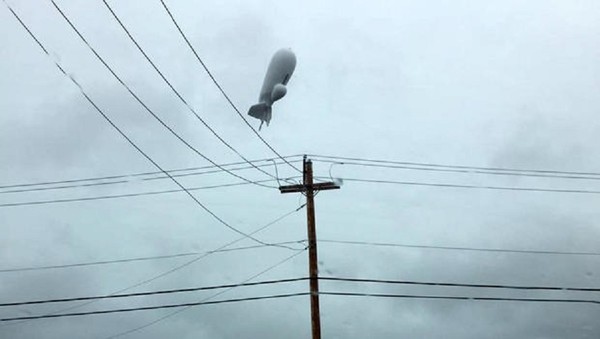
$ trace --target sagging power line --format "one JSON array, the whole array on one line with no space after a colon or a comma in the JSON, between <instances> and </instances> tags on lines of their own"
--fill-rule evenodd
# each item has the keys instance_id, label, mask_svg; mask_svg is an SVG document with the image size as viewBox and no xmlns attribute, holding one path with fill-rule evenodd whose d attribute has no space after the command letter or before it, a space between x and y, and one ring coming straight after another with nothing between
<instances>
[{"instance_id":1,"label":"sagging power line","mask_svg":"<svg viewBox=\"0 0 600 339\"><path fill-rule=\"evenodd\" d=\"M80 316L117 313L121 313L139 311L155 310L160 309L179 308L191 306L196 306L229 303L260 300L284 298L307 295L310 293L304 292L294 293L259 296L242 298L221 300L213 301L195 302L175 304L170 304L153 306L130 308L112 309L86 312L82 312L40 315L36 316L28 316L4 318L0 319L0 322L16 321L23 320L31 320L49 318L56 318Z\"/></svg>"},{"instance_id":2,"label":"sagging power line","mask_svg":"<svg viewBox=\"0 0 600 339\"><path fill-rule=\"evenodd\" d=\"M161 290L133 293L75 297L23 301L0 303L0 307L5 307L54 303L59 303L105 299L118 299L148 296L176 294L219 289L278 284L296 282L308 280L311 277L299 277L297 278L292 278L233 284L227 284L197 287ZM395 285L410 285L436 287L454 287L478 289L530 290L545 291L593 292L600 292L600 288L563 287L551 286L531 286L519 285L485 284L457 283L424 281L377 279L355 278L335 277L330 276L326 277L317 277L322 281L327 281L357 283L365 283Z\"/></svg>"},{"instance_id":3,"label":"sagging power line","mask_svg":"<svg viewBox=\"0 0 600 339\"><path fill-rule=\"evenodd\" d=\"M228 284L208 286L176 289L122 294L115 294L67 298L39 300L25 301L18 302L0 303L0 307L31 305L45 304L50 303L59 303L79 301L84 301L104 299L118 299L136 297L158 295L173 294L212 290L218 289L242 287L268 285L301 281L309 279L305 277L293 278L274 280L262 281L250 283Z\"/></svg>"},{"instance_id":4,"label":"sagging power line","mask_svg":"<svg viewBox=\"0 0 600 339\"><path fill-rule=\"evenodd\" d=\"M267 172L261 168L256 166L243 155L228 142L221 137L198 113L188 102L164 75L136 40L106 0L102 0L105 6L132 42L161 78L175 94L179 100L183 103L194 117L199 121L222 143L233 152L254 168L272 178L279 179Z\"/></svg>"},{"instance_id":5,"label":"sagging power line","mask_svg":"<svg viewBox=\"0 0 600 339\"><path fill-rule=\"evenodd\" d=\"M413 181L404 181L386 180L362 178L354 178L342 177L343 181L376 184L390 184L397 185L418 186L442 188L476 189L500 191L540 192L549 193L589 194L600 194L600 190L570 189L558 189L550 188L528 187L493 186L485 185L470 185L464 184L442 183L421 182Z\"/></svg>"},{"instance_id":6,"label":"sagging power line","mask_svg":"<svg viewBox=\"0 0 600 339\"><path fill-rule=\"evenodd\" d=\"M577 252L545 250L534 250L518 249L496 248L464 247L427 245L373 242L325 239L320 239L316 242L323 243L330 243L346 245L371 246L376 247L394 247L414 249L444 250L457 251L467 251L480 252L501 253L543 255L585 256L600 256L600 252L585 252L581 251ZM85 262L57 265L37 266L0 269L0 273L17 272L58 269L77 267L117 264L141 261L158 260L182 257L197 256L206 253L213 253L234 251L267 247L264 245L253 245L228 249L223 249L205 252L193 252L154 256L138 257L99 261ZM302 240L279 242L273 244L286 245L300 243L306 243L305 239Z\"/></svg>"},{"instance_id":7,"label":"sagging power line","mask_svg":"<svg viewBox=\"0 0 600 339\"><path fill-rule=\"evenodd\" d=\"M541 169L523 169L496 167L487 167L434 163L372 159L326 155L320 155L308 154L312 157L316 157L315 161L345 164L348 160L348 164L374 167L408 169L425 170L434 170L432 168L436 168L441 170L448 169L454 169L454 172L469 173L491 174L514 175L550 177L570 179L581 179L600 180L600 172L568 171L564 171ZM419 167L400 167L402 166L421 166ZM536 173L540 175L532 175Z\"/></svg>"},{"instance_id":8,"label":"sagging power line","mask_svg":"<svg viewBox=\"0 0 600 339\"><path fill-rule=\"evenodd\" d=\"M384 298L407 299L419 299L442 300L482 301L514 302L545 303L579 304L593 304L598 305L600 304L600 300L586 299L561 299L539 298L521 298L499 297L487 297L443 295L427 295L405 294L364 293L354 292L342 292L326 291L324 292L320 292L320 295L339 296L373 297Z\"/></svg>"},{"instance_id":9,"label":"sagging power line","mask_svg":"<svg viewBox=\"0 0 600 339\"><path fill-rule=\"evenodd\" d=\"M188 191L193 191L237 186L250 185L248 182L242 181L243 182L220 184L194 187L182 189L176 189L152 191L118 194L94 196L87 197L73 198L54 199L30 201L20 201L12 203L4 203L0 204L0 208L27 206L52 204L61 203L68 203L90 201L113 199L126 198L145 196L168 194L183 192ZM276 182L276 179L267 179L266 180L262 180L259 182Z\"/></svg>"},{"instance_id":10,"label":"sagging power line","mask_svg":"<svg viewBox=\"0 0 600 339\"><path fill-rule=\"evenodd\" d=\"M496 284L484 284L462 283L428 281L401 280L381 279L354 278L340 277L327 276L325 277L319 277L320 280L327 281L347 282L356 283L367 283L395 285L413 285L424 286L447 287L458 287L482 289L495 289L520 290L558 291L583 292L600 292L600 288L584 287L571 287L549 286L536 286Z\"/></svg>"},{"instance_id":11,"label":"sagging power line","mask_svg":"<svg viewBox=\"0 0 600 339\"><path fill-rule=\"evenodd\" d=\"M55 59L54 63L61 73L71 80L71 81L79 90L84 97L102 117L139 153L150 162L153 166L166 175L178 186L200 207L220 223L234 232L245 236L260 244L267 244L260 240L248 235L225 221L209 209L181 184L166 171L146 153L121 129L109 118L106 114L88 95L80 84L69 74L62 67ZM8 9L30 36L48 57L51 57L49 52L6 1L4 2ZM56 6L57 10L62 13L58 7Z\"/></svg>"},{"instance_id":12,"label":"sagging power line","mask_svg":"<svg viewBox=\"0 0 600 339\"><path fill-rule=\"evenodd\" d=\"M56 190L75 188L123 184L131 182L131 178L147 176L151 177L137 179L143 181L159 180L169 178L158 172L143 172L110 176L85 178L29 183L12 184L0 186L0 194ZM511 187L479 185L470 185L443 183L432 183L416 181L405 181L383 180L368 178L346 178L344 180L364 183L408 185L447 188L483 189L539 192L599 194L598 190L563 189L530 187ZM264 161L275 161L274 157L269 159L250 160L254 166L247 166L231 168L228 170L233 171L250 169L256 167L266 167L272 164L253 164ZM199 172L173 174L173 177L181 177L194 176L222 172L222 169ZM214 168L218 166L207 166L169 170L170 173L193 171ZM237 162L235 163L219 164L222 168L242 164L246 162ZM315 160L335 164L348 164L347 162L341 163L331 160ZM387 168L387 165L367 164L359 164L361 165L378 167L383 166ZM115 197L139 196L136 194L124 194ZM20 206L19 202L15 204L8 203L7 206ZM293 158L299 155L284 156L285 159ZM257 180L258 183L265 183L271 181L265 180ZM595 177L573 177L571 178L587 179ZM293 164L301 160L287 160ZM275 167L283 162L274 162ZM468 171L455 170L459 172L472 173ZM331 156L321 156L323 157L342 158ZM549 177L562 178L555 176L547 176ZM420 170L424 168L412 168ZM71 201L66 198L66 202ZM522 174L512 173L516 175Z\"/></svg>"},{"instance_id":13,"label":"sagging power line","mask_svg":"<svg viewBox=\"0 0 600 339\"><path fill-rule=\"evenodd\" d=\"M461 296L451 295L439 295L405 294L370 293L331 291L319 292L319 295L330 296L359 297L370 297L400 299L418 299L441 300L452 300L488 302L517 302L540 303L577 304L590 304L599 305L600 301L592 299L574 299L552 298L524 298L502 297ZM96 315L118 313L122 313L163 309L188 307L248 301L285 298L297 296L306 296L312 294L309 292L297 292L295 293L257 296L241 298L212 301L206 301L172 304L165 304L141 307L109 309L84 312L65 313L14 317L1 318L0 322L5 322L42 319L47 318L57 318Z\"/></svg>"},{"instance_id":14,"label":"sagging power line","mask_svg":"<svg viewBox=\"0 0 600 339\"><path fill-rule=\"evenodd\" d=\"M154 325L160 322L179 314L184 312L189 309L196 305L191 305L189 306L185 306L149 322L125 331L116 334L111 336L103 339L114 339L132 333L136 332ZM287 257L264 269L242 281L239 283L241 284L249 282L267 273L272 271L278 267L290 261L304 252L299 250L298 252ZM208 297L201 299L200 302L204 302L213 299L230 291L236 287L232 287L230 288L224 289Z\"/></svg>"},{"instance_id":15,"label":"sagging power line","mask_svg":"<svg viewBox=\"0 0 600 339\"><path fill-rule=\"evenodd\" d=\"M144 285L160 279L172 274L180 270L190 266L215 253L217 253L247 238L243 236L202 254L192 259L176 266L166 271L160 272L145 280L137 282L133 284L112 292L107 295L115 295ZM303 252L306 248L301 249L296 249L295 253L272 265L240 283L246 283L270 271L291 260ZM306 206L304 204L280 216L256 229L249 233L251 236L267 229L302 209ZM46 315L53 315L74 310L97 302L97 300L91 300L84 303L77 305L60 309L54 312L46 313ZM231 289L231 287L208 298L202 299L205 301L217 296ZM167 318L183 310L178 310L169 315L162 317L159 321ZM9 324L22 324L30 320L23 320L19 322L13 322ZM137 329L139 329L146 327L145 325ZM117 335L110 338L121 336ZM278 245L280 247L287 245ZM133 331L138 331L135 328Z\"/></svg>"},{"instance_id":16,"label":"sagging power line","mask_svg":"<svg viewBox=\"0 0 600 339\"><path fill-rule=\"evenodd\" d=\"M55 265L38 266L20 267L16 268L0 269L0 273L7 273L35 271L72 268L118 264L137 262L178 258L194 256L199 256L205 254L239 251L244 250L271 247L266 245L257 244L255 245L209 251L205 252L193 252L165 255L161 255L129 258L109 260L76 263ZM298 240L296 241L288 241L272 243L272 245L287 245L304 243L306 240Z\"/></svg>"},{"instance_id":17,"label":"sagging power line","mask_svg":"<svg viewBox=\"0 0 600 339\"><path fill-rule=\"evenodd\" d=\"M452 246L430 245L409 244L401 243L370 242L364 241L343 240L327 239L320 239L319 243L331 243L347 245L372 246L383 247L415 248L420 249L446 250L455 251L467 251L482 252L503 253L526 254L549 255L585 256L600 256L600 252L570 251L540 250L517 249L497 248L468 247Z\"/></svg>"},{"instance_id":18,"label":"sagging power line","mask_svg":"<svg viewBox=\"0 0 600 339\"><path fill-rule=\"evenodd\" d=\"M240 111L233 102L219 83L199 55L174 17L171 11L163 0L160 1L163 7L176 28L180 35L194 55L196 59L230 105L236 113L252 131L269 149L283 161L296 171L302 174L302 171L289 162L276 151L258 132L248 121L244 115Z\"/></svg>"},{"instance_id":19,"label":"sagging power line","mask_svg":"<svg viewBox=\"0 0 600 339\"><path fill-rule=\"evenodd\" d=\"M170 179L161 172L139 172L130 174L85 178L51 181L31 183L11 184L0 187L0 194L35 192L87 187L116 185L121 184L127 184L133 182L143 182ZM213 169L218 166L211 165L184 169L168 170L174 178L187 177L193 177L224 172L220 169ZM271 162L273 159L252 161L255 163L259 161L269 161L269 163L259 164L252 166L240 166L228 168L231 171L241 171L258 167L267 167L280 165L283 162ZM223 167L228 167L243 164L239 163L219 164ZM271 182L284 179L275 177L274 180L259 180L256 182ZM293 164L302 160L290 160Z\"/></svg>"},{"instance_id":20,"label":"sagging power line","mask_svg":"<svg viewBox=\"0 0 600 339\"><path fill-rule=\"evenodd\" d=\"M76 34L99 61L109 72L127 91L136 102L171 134L189 149L207 161L233 176L240 179L260 186L274 188L260 183L255 182L221 167L213 160L205 155L192 145L180 135L151 109L121 78L115 71L88 41L65 13L54 0L51 1L53 5L60 15L68 25Z\"/></svg>"}]
</instances>

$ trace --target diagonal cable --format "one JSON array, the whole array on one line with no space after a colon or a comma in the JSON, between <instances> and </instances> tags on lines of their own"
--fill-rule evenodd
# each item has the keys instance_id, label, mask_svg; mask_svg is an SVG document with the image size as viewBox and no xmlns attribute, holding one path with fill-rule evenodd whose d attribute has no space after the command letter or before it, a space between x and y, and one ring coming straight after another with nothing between
<instances>
[{"instance_id":1,"label":"diagonal cable","mask_svg":"<svg viewBox=\"0 0 600 339\"><path fill-rule=\"evenodd\" d=\"M155 281L191 265L203 259L212 254L217 253L247 238L245 237L240 237L221 246L211 251L206 252L194 258L172 268L166 271L149 278L142 281L110 293L109 295L115 295ZM268 228L289 216L301 210L306 205L304 204L295 209L284 214L251 232L250 235L256 234ZM61 309L47 314L51 315L57 314L74 310L95 303L97 300L92 300L81 304ZM10 323L13 324L21 324L29 320L25 320L23 321ZM298 249L294 249L293 250L298 251ZM301 241L297 243L303 243ZM295 256L298 253L294 253Z\"/></svg>"},{"instance_id":2,"label":"diagonal cable","mask_svg":"<svg viewBox=\"0 0 600 339\"><path fill-rule=\"evenodd\" d=\"M136 327L132 329L104 338L105 339L112 339L124 336L141 330L154 325L155 324L185 311L194 306L195 305L191 305L183 308L178 309L172 312L158 318L152 321ZM291 260L305 251L307 247L297 253L293 254L288 257L254 275L241 282L241 284L247 283L256 278L266 273ZM200 303L206 302L233 289L234 287L229 288L214 294L206 298L201 300ZM309 293L304 294L308 295Z\"/></svg>"},{"instance_id":3,"label":"diagonal cable","mask_svg":"<svg viewBox=\"0 0 600 339\"><path fill-rule=\"evenodd\" d=\"M274 188L274 187L254 182L248 179L238 175L219 165L211 159L207 157L182 137L170 126L163 121L158 115L145 104L140 98L116 73L93 47L76 27L65 13L54 0L50 0L61 16L77 35L92 52L95 56L115 78L128 92L149 114L182 143L195 153L203 158L207 161L233 176L260 186Z\"/></svg>"},{"instance_id":4,"label":"diagonal cable","mask_svg":"<svg viewBox=\"0 0 600 339\"><path fill-rule=\"evenodd\" d=\"M208 124L205 121L187 101L163 74L153 61L139 44L111 7L106 0L102 0L105 6L132 42L140 52L162 79L175 94L179 99L196 118L198 120L217 138L227 147L245 161L259 171L272 178L278 178L270 173L258 167L251 162L232 146L225 140Z\"/></svg>"},{"instance_id":5,"label":"diagonal cable","mask_svg":"<svg viewBox=\"0 0 600 339\"><path fill-rule=\"evenodd\" d=\"M215 78L192 45L187 37L175 19L173 15L163 0L160 0L163 7L180 34L198 61L209 76L213 82L231 106L235 111L242 119L245 123L264 144L275 154L282 160L291 167L298 172L302 174L302 171L293 165L281 156L258 132L248 121L235 105Z\"/></svg>"},{"instance_id":6,"label":"diagonal cable","mask_svg":"<svg viewBox=\"0 0 600 339\"><path fill-rule=\"evenodd\" d=\"M88 95L80 84L70 75L63 69L57 61L53 62L61 72L75 84L83 96L106 121L139 153L147 159L150 163L167 176L199 206L208 213L215 219L228 228L233 231L266 246L268 244L253 237L234 227L225 221L208 208L202 203L188 190L180 183L168 172L166 171L146 153L131 139L127 135L124 131L122 131ZM5 0L3 0L6 6L21 25L34 40L46 55L50 57L50 53L46 49Z\"/></svg>"}]
</instances>

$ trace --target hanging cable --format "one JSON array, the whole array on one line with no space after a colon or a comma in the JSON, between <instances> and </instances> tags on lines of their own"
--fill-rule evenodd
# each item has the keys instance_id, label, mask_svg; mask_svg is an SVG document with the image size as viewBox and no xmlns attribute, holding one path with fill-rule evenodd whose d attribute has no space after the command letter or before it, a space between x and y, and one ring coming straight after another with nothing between
<instances>
[{"instance_id":1,"label":"hanging cable","mask_svg":"<svg viewBox=\"0 0 600 339\"><path fill-rule=\"evenodd\" d=\"M115 185L131 183L133 181L153 181L157 180L168 179L162 172L142 172L128 175L117 175L91 178L73 179L67 180L5 185L4 188L0 186L0 195L5 194L60 190L74 188ZM206 166L187 169L167 170L175 178L205 175L209 174L222 173L223 171L219 169L209 169L217 166ZM230 169L230 171L240 171L253 168L255 166L239 166ZM257 167L264 167L271 166L271 163L254 165ZM291 160L292 164L301 160ZM270 182L270 180L266 181L259 180L256 182ZM221 164L224 167L230 164Z\"/></svg>"},{"instance_id":2,"label":"hanging cable","mask_svg":"<svg viewBox=\"0 0 600 339\"><path fill-rule=\"evenodd\" d=\"M310 293L304 292L299 293L293 293L261 296L231 299L212 301L172 304L152 306L131 308L112 309L95 311L59 314L52 314L33 316L12 317L0 319L0 322L5 322L21 320L31 320L49 318L56 318L80 316L119 313L163 309L178 308L192 306L208 305L249 301L284 298L307 295Z\"/></svg>"},{"instance_id":3,"label":"hanging cable","mask_svg":"<svg viewBox=\"0 0 600 339\"><path fill-rule=\"evenodd\" d=\"M498 186L476 185L455 184L443 183L434 183L422 182L404 181L384 180L360 178L341 178L345 181L354 182L381 184L407 185L410 186L420 186L444 188L477 189L493 190L500 191L510 191L533 192L560 193L589 194L600 194L600 191L595 190L573 189L559 189L549 188L527 187L514 187Z\"/></svg>"},{"instance_id":4,"label":"hanging cable","mask_svg":"<svg viewBox=\"0 0 600 339\"><path fill-rule=\"evenodd\" d=\"M215 253L217 253L241 241L246 239L246 237L240 237L221 246L213 250L198 256L182 264L176 266L166 271L160 273L142 281L110 293L109 295L115 295L138 287L144 285L162 278L191 265ZM270 227L291 215L301 210L306 205L302 205L286 213L266 224L256 229L249 234L251 235L256 234ZM48 315L57 314L70 311L95 303L95 299L90 301L77 305L61 309L57 311L46 314ZM252 277L250 280L253 279L287 261L290 260L306 249L305 245L303 249L294 249L296 252L283 261ZM21 324L29 320L24 320L24 321L10 323L13 324ZM298 243L303 243L303 241L298 241ZM248 280L242 282L248 282Z\"/></svg>"},{"instance_id":5,"label":"hanging cable","mask_svg":"<svg viewBox=\"0 0 600 339\"><path fill-rule=\"evenodd\" d=\"M195 305L191 305L174 311L142 325L126 331L118 333L109 337L103 339L113 339L127 335L136 332L154 325L160 322L185 311L194 306ZM242 281L242 283L246 283L251 281L256 278L266 273L271 271L285 263L293 259L297 256L304 252L307 248L306 246L305 249L289 256L280 261L273 265ZM235 288L236 287L232 287L216 293L204 299L200 300L200 302L206 302Z\"/></svg>"},{"instance_id":6,"label":"hanging cable","mask_svg":"<svg viewBox=\"0 0 600 339\"><path fill-rule=\"evenodd\" d=\"M202 203L189 191L166 171L147 154L114 123L96 104L88 95L80 84L60 66L58 62L54 60L54 63L63 74L70 79L72 83L76 85L84 97L105 120L139 153L143 156L156 168L167 176L199 206L224 226L235 232L265 246L267 243L248 235L240 230L234 227L225 221L208 208ZM5 0L3 0L6 6L21 25L28 33L49 58L50 56L49 52L46 49ZM51 0L57 9L63 16L68 21L60 9L53 0Z\"/></svg>"},{"instance_id":7,"label":"hanging cable","mask_svg":"<svg viewBox=\"0 0 600 339\"><path fill-rule=\"evenodd\" d=\"M258 132L248 121L235 105L215 78L192 45L187 37L175 19L173 15L163 0L160 0L163 7L173 23L177 29L179 33L195 56L197 60L216 86L227 101L234 110L242 119L245 123L262 142L276 155L287 164L295 170L300 173L302 173L302 171L293 165L281 156Z\"/></svg>"},{"instance_id":8,"label":"hanging cable","mask_svg":"<svg viewBox=\"0 0 600 339\"><path fill-rule=\"evenodd\" d=\"M452 172L459 173L471 173L497 175L514 176L542 177L547 178L575 179L596 180L600 180L600 173L596 172L584 172L564 171L531 169L519 169L491 167L482 167L459 165L453 165L434 163L429 163L385 160L379 160L359 158L324 155L309 155L315 158L314 161L325 162L338 162L343 161L345 165L386 168L395 169L403 169L425 171Z\"/></svg>"},{"instance_id":9,"label":"hanging cable","mask_svg":"<svg viewBox=\"0 0 600 339\"><path fill-rule=\"evenodd\" d=\"M257 185L265 187L274 188L274 187L255 182L244 177L238 175L220 166L197 149L182 137L170 126L163 121L158 115L145 104L140 98L117 74L91 45L78 29L75 26L66 14L58 5L54 0L50 0L57 11L64 20L94 55L112 75L143 108L147 112L167 130L189 149L207 161L233 176Z\"/></svg>"},{"instance_id":10,"label":"hanging cable","mask_svg":"<svg viewBox=\"0 0 600 339\"><path fill-rule=\"evenodd\" d=\"M495 248L485 248L467 247L447 246L425 245L392 243L391 243L356 241L343 240L325 239L319 239L318 243L332 243L348 245L374 246L387 247L415 248L422 249L446 250L457 251L470 251L481 252L504 253L527 254L558 255L581 256L600 256L600 252L574 252L560 251L538 250L509 249Z\"/></svg>"},{"instance_id":11,"label":"hanging cable","mask_svg":"<svg viewBox=\"0 0 600 339\"><path fill-rule=\"evenodd\" d=\"M164 255L149 256L109 260L86 262L67 264L41 266L21 267L4 269L0 269L0 273L8 273L34 271L60 269L75 268L95 266L120 264L147 261L151 261L195 256L196 257L205 254L228 252L252 249L268 247L268 246L258 244L256 245L246 246L233 248L223 249L205 252L193 252ZM305 240L298 240L294 241L288 241L273 243L279 245L300 244Z\"/></svg>"},{"instance_id":12,"label":"hanging cable","mask_svg":"<svg viewBox=\"0 0 600 339\"><path fill-rule=\"evenodd\" d=\"M183 97L175 88L171 83L164 75L152 60L142 48L123 23L106 0L102 0L105 6L109 11L122 29L144 57L150 64L168 86L195 117L199 121L223 144L247 163L254 167L254 168L272 178L278 178L256 166L245 157L225 140L208 124L205 121L187 101Z\"/></svg>"},{"instance_id":13,"label":"hanging cable","mask_svg":"<svg viewBox=\"0 0 600 339\"><path fill-rule=\"evenodd\" d=\"M333 292L326 291L322 292L319 292L319 295L334 296L346 296L369 297L387 298L406 299L420 299L443 300L453 300L476 301L501 301L522 302L545 303L553 303L600 304L600 300L586 299L557 299L535 298L520 298L498 297L484 297L462 296L436 295L425 295L403 294L391 294L369 293L345 292Z\"/></svg>"}]
</instances>

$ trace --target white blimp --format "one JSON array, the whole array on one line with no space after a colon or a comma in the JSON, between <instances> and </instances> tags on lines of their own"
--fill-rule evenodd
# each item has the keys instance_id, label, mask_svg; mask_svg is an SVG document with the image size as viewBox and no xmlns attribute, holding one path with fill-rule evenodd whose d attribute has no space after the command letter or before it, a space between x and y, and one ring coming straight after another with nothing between
<instances>
[{"instance_id":1,"label":"white blimp","mask_svg":"<svg viewBox=\"0 0 600 339\"><path fill-rule=\"evenodd\" d=\"M296 55L289 49L279 49L273 56L268 67L267 71L259 97L259 103L252 106L247 114L262 121L258 130L260 130L265 122L269 125L272 114L272 106L274 102L284 97L287 91L286 86L296 66Z\"/></svg>"}]
</instances>

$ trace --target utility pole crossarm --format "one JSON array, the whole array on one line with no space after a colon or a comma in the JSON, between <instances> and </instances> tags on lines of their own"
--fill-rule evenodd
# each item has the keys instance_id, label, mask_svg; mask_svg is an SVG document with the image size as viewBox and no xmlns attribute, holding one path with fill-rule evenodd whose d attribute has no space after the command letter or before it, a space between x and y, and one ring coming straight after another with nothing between
<instances>
[{"instance_id":1,"label":"utility pole crossarm","mask_svg":"<svg viewBox=\"0 0 600 339\"><path fill-rule=\"evenodd\" d=\"M317 183L310 186L312 187L307 187L307 185L301 184L284 186L280 186L279 189L282 194L289 193L294 193L305 192L310 189L314 191L319 191L336 189L340 189L340 186L333 182L323 182L321 183Z\"/></svg>"}]
</instances>

